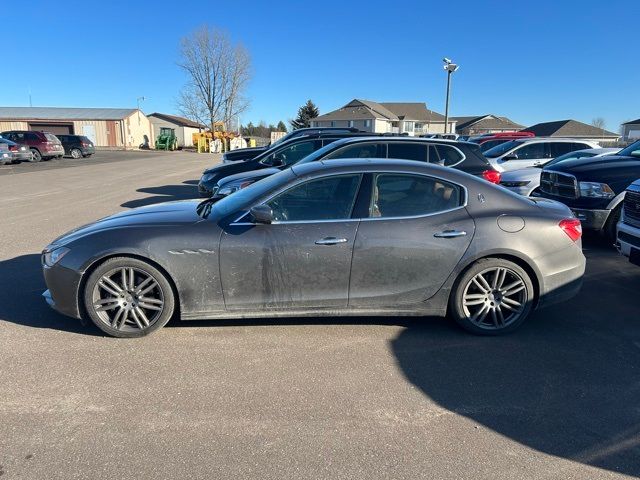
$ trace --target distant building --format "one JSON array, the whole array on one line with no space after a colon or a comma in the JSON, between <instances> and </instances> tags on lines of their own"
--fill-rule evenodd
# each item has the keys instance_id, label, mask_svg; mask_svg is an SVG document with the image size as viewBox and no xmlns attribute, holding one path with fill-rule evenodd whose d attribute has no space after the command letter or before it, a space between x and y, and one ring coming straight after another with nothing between
<instances>
[{"instance_id":1,"label":"distant building","mask_svg":"<svg viewBox=\"0 0 640 480\"><path fill-rule=\"evenodd\" d=\"M178 144L179 147L190 147L194 145L193 140L193 133L198 133L205 130L205 126L197 122L178 116L155 112L147 116L153 126L153 136L150 140L152 147L155 142L155 137L159 134L161 127L172 128L175 130Z\"/></svg>"},{"instance_id":2,"label":"distant building","mask_svg":"<svg viewBox=\"0 0 640 480\"><path fill-rule=\"evenodd\" d=\"M562 121L543 122L524 129L526 131L533 132L536 136L549 137L575 138L576 139L589 140L603 143L616 142L620 137L620 135L597 127L574 120L560 120Z\"/></svg>"},{"instance_id":3,"label":"distant building","mask_svg":"<svg viewBox=\"0 0 640 480\"><path fill-rule=\"evenodd\" d=\"M478 116L458 116L452 117L456 122L456 133L463 135L476 135L490 133L496 133L516 131L523 129L524 125L519 124L506 117L501 117L489 114Z\"/></svg>"},{"instance_id":4,"label":"distant building","mask_svg":"<svg viewBox=\"0 0 640 480\"><path fill-rule=\"evenodd\" d=\"M640 139L640 119L630 121L622 124L622 136L624 141L630 142L635 141Z\"/></svg>"},{"instance_id":5,"label":"distant building","mask_svg":"<svg viewBox=\"0 0 640 480\"><path fill-rule=\"evenodd\" d=\"M365 100L355 99L341 108L315 118L311 120L311 127L353 127L365 131L375 133L405 133L411 136L415 136L428 133L445 133L445 127L444 116L427 108L425 103L417 102L408 103L398 102L376 102ZM455 132L455 120L450 119L448 132Z\"/></svg>"},{"instance_id":6,"label":"distant building","mask_svg":"<svg viewBox=\"0 0 640 480\"><path fill-rule=\"evenodd\" d=\"M136 148L143 142L146 135L150 139L152 135L152 128L148 118L139 109L97 108L22 107L0 107L0 131L15 130L27 130L44 131L55 134L72 134L88 136L97 147L118 148Z\"/></svg>"}]
</instances>

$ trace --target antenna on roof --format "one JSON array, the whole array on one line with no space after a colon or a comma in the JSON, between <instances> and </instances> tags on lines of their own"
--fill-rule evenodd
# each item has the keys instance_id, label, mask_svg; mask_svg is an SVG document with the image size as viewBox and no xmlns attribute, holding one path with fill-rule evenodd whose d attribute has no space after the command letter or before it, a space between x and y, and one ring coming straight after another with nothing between
<instances>
[{"instance_id":1,"label":"antenna on roof","mask_svg":"<svg viewBox=\"0 0 640 480\"><path fill-rule=\"evenodd\" d=\"M32 99L31 88L29 85L28 89L29 101L29 107L32 107Z\"/></svg>"}]
</instances>

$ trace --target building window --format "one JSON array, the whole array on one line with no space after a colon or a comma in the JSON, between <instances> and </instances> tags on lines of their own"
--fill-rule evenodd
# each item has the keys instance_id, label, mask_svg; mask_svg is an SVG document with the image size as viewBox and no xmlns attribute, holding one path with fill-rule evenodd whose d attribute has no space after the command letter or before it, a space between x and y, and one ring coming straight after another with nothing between
<instances>
[{"instance_id":1,"label":"building window","mask_svg":"<svg viewBox=\"0 0 640 480\"><path fill-rule=\"evenodd\" d=\"M335 122L333 121L331 121L330 124L331 127L334 127L335 126Z\"/></svg>"},{"instance_id":2,"label":"building window","mask_svg":"<svg viewBox=\"0 0 640 480\"><path fill-rule=\"evenodd\" d=\"M414 122L410 121L407 121L403 122L403 131L406 132L413 132L414 130Z\"/></svg>"},{"instance_id":3,"label":"building window","mask_svg":"<svg viewBox=\"0 0 640 480\"><path fill-rule=\"evenodd\" d=\"M370 128L371 126L371 120L364 120L364 124L365 128Z\"/></svg>"},{"instance_id":4,"label":"building window","mask_svg":"<svg viewBox=\"0 0 640 480\"><path fill-rule=\"evenodd\" d=\"M348 123L348 127L352 128L353 126L354 128L354 122L353 120L349 120Z\"/></svg>"}]
</instances>

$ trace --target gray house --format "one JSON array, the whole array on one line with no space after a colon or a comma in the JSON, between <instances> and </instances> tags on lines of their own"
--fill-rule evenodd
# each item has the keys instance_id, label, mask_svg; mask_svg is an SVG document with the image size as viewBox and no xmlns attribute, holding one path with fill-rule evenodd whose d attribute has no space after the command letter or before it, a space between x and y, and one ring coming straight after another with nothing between
<instances>
[{"instance_id":1,"label":"gray house","mask_svg":"<svg viewBox=\"0 0 640 480\"><path fill-rule=\"evenodd\" d=\"M621 133L624 141L631 142L635 141L640 139L640 119L636 119L622 124L622 129Z\"/></svg>"},{"instance_id":2,"label":"gray house","mask_svg":"<svg viewBox=\"0 0 640 480\"><path fill-rule=\"evenodd\" d=\"M311 127L354 127L364 131L375 133L405 133L412 136L430 133L445 133L445 127L444 116L427 108L425 103L419 102L375 102L366 100L354 99L343 107L315 118L311 120ZM449 119L449 132L455 132L455 120Z\"/></svg>"},{"instance_id":3,"label":"gray house","mask_svg":"<svg viewBox=\"0 0 640 480\"><path fill-rule=\"evenodd\" d=\"M560 120L562 121L545 122L534 125L523 130L533 132L536 136L549 137L556 137L580 139L585 140L589 140L602 143L609 143L616 142L620 137L620 135L597 127L574 120Z\"/></svg>"},{"instance_id":4,"label":"gray house","mask_svg":"<svg viewBox=\"0 0 640 480\"><path fill-rule=\"evenodd\" d=\"M506 117L502 117L490 114L476 116L460 116L452 117L456 122L456 133L463 135L476 135L490 133L496 133L518 131L525 127L513 121Z\"/></svg>"}]
</instances>

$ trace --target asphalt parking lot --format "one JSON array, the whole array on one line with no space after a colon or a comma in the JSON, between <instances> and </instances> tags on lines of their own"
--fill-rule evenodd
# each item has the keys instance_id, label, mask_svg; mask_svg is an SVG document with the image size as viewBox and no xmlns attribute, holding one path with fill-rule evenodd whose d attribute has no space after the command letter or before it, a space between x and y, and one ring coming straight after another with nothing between
<instances>
[{"instance_id":1,"label":"asphalt parking lot","mask_svg":"<svg viewBox=\"0 0 640 480\"><path fill-rule=\"evenodd\" d=\"M518 332L502 338L472 337L443 319L372 318L263 320L223 322L175 322L147 338L126 341L102 336L98 329L52 312L39 295L44 289L38 253L50 240L74 227L126 208L197 196L195 182L203 169L219 158L179 152L101 152L92 158L0 167L0 475L3 479L82 478L283 478L596 479L640 476L640 313L640 269L629 264L612 249L592 237L584 240L588 264L584 288L574 301L536 312Z\"/></svg>"}]
</instances>

